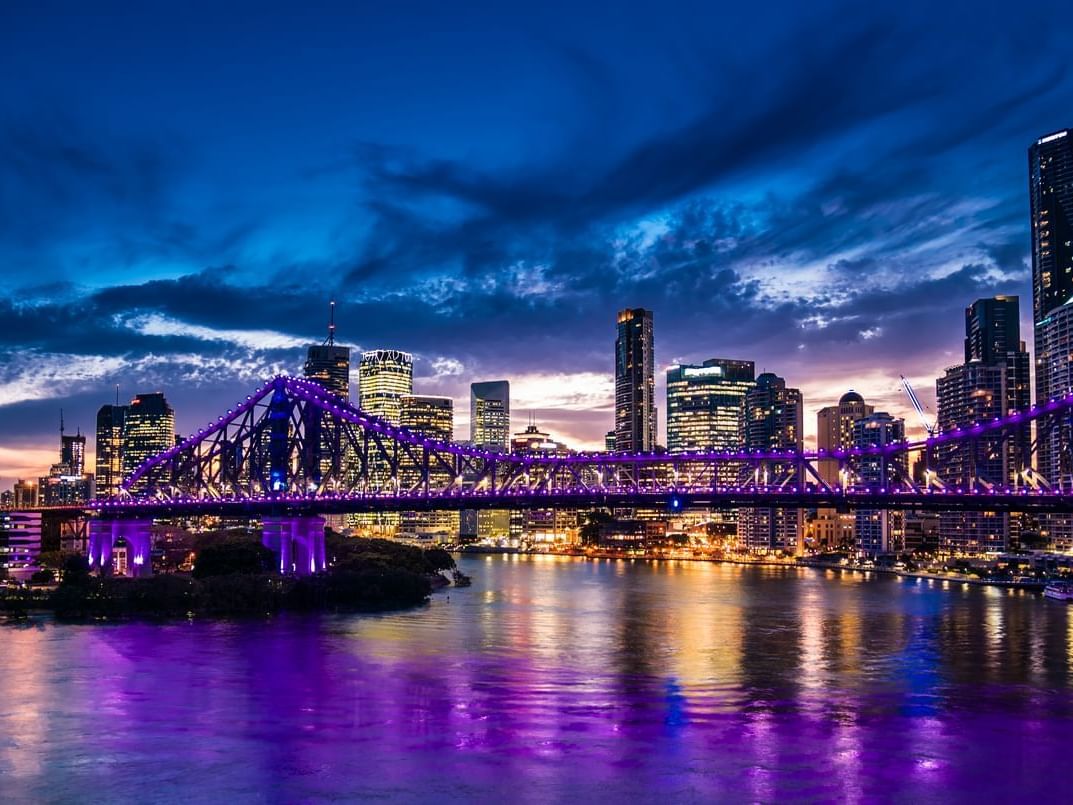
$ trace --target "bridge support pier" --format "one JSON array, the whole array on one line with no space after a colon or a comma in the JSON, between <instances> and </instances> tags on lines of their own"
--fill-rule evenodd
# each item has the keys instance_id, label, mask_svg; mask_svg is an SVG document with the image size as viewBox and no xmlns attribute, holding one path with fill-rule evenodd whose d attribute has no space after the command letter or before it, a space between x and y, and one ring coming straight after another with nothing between
<instances>
[{"instance_id":1,"label":"bridge support pier","mask_svg":"<svg viewBox=\"0 0 1073 805\"><path fill-rule=\"evenodd\" d=\"M264 517L263 522L263 544L278 556L280 573L294 573L298 575L309 575L326 569L325 528L325 518L317 516L288 516L286 517Z\"/></svg>"},{"instance_id":2,"label":"bridge support pier","mask_svg":"<svg viewBox=\"0 0 1073 805\"><path fill-rule=\"evenodd\" d=\"M113 571L113 557L117 543L121 540L126 543L128 575L135 577L152 576L151 542L152 519L107 519L99 518L90 521L89 528L88 562L91 570L95 570L101 575L111 575Z\"/></svg>"}]
</instances>

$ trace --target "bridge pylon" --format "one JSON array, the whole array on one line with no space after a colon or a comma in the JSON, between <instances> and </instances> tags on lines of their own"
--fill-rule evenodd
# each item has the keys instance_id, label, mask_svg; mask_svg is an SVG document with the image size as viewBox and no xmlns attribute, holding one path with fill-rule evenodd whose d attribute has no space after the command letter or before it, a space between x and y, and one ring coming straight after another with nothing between
<instances>
[{"instance_id":1,"label":"bridge pylon","mask_svg":"<svg viewBox=\"0 0 1073 805\"><path fill-rule=\"evenodd\" d=\"M309 575L326 570L325 521L323 517L312 515L294 515L290 516L270 516L262 519L262 540L264 545L275 553L277 557L279 571L284 574Z\"/></svg>"},{"instance_id":2,"label":"bridge pylon","mask_svg":"<svg viewBox=\"0 0 1073 805\"><path fill-rule=\"evenodd\" d=\"M97 518L90 521L89 529L88 561L91 569L103 576L111 575L113 571L113 559L117 545L121 541L125 543L127 552L128 574L134 577L152 576L151 541L152 519L141 518L131 519L121 519Z\"/></svg>"}]
</instances>

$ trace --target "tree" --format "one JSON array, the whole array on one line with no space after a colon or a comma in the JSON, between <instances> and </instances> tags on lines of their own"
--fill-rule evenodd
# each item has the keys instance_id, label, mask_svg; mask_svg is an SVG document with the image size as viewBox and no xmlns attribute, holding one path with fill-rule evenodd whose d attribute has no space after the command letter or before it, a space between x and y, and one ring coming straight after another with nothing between
<instances>
[{"instance_id":1,"label":"tree","mask_svg":"<svg viewBox=\"0 0 1073 805\"><path fill-rule=\"evenodd\" d=\"M62 567L63 574L62 579L63 586L85 586L90 580L88 559L80 554L74 553L69 555L64 559Z\"/></svg>"},{"instance_id":2,"label":"tree","mask_svg":"<svg viewBox=\"0 0 1073 805\"><path fill-rule=\"evenodd\" d=\"M54 550L56 551L45 551L39 554L38 559L38 563L41 567L56 570L63 569L68 560L82 555L76 551Z\"/></svg>"},{"instance_id":3,"label":"tree","mask_svg":"<svg viewBox=\"0 0 1073 805\"><path fill-rule=\"evenodd\" d=\"M239 573L256 574L270 571L274 566L274 555L270 550L257 541L245 539L231 539L204 547L198 554L193 571L193 576L198 579Z\"/></svg>"},{"instance_id":4,"label":"tree","mask_svg":"<svg viewBox=\"0 0 1073 805\"><path fill-rule=\"evenodd\" d=\"M582 543L588 545L598 544L600 540L601 527L614 521L614 517L610 513L602 509L597 509L585 513L584 516L586 521L580 529L579 535Z\"/></svg>"},{"instance_id":5,"label":"tree","mask_svg":"<svg viewBox=\"0 0 1073 805\"><path fill-rule=\"evenodd\" d=\"M52 584L55 579L55 571L49 568L43 568L36 571L31 575L29 580L31 584Z\"/></svg>"}]
</instances>

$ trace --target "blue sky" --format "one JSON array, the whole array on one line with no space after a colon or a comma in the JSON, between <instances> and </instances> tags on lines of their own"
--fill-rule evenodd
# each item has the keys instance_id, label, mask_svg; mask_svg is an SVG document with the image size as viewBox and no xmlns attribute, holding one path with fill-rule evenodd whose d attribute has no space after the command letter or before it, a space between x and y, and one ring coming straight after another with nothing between
<instances>
[{"instance_id":1,"label":"blue sky","mask_svg":"<svg viewBox=\"0 0 1073 805\"><path fill-rule=\"evenodd\" d=\"M719 356L751 359L805 390L808 432L816 411L852 386L895 413L906 414L897 378L907 373L927 399L942 368L959 361L963 306L998 291L1029 299L1026 149L1035 136L1073 124L1070 11L1062 4L1004 5L899 3L649 4L315 4L64 4L7 2L0 9L0 437L0 483L44 470L53 452L60 406L69 425L91 430L96 407L120 393L164 389L185 432L207 421L267 375L300 368L304 343L322 338L328 298L338 299L339 338L359 348L395 347L416 353L416 391L455 396L459 437L464 436L469 381L510 378L518 425L532 409L543 426L577 445L597 445L610 423L614 312L629 305L654 308L658 367Z\"/></svg>"}]
</instances>

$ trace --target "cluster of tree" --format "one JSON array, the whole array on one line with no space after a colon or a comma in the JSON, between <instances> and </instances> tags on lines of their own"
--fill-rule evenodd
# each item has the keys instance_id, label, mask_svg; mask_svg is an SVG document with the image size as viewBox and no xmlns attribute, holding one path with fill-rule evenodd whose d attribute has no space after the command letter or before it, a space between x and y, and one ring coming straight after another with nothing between
<instances>
[{"instance_id":1,"label":"cluster of tree","mask_svg":"<svg viewBox=\"0 0 1073 805\"><path fill-rule=\"evenodd\" d=\"M425 549L386 539L350 538L329 530L326 536L326 549L329 565L338 571L359 571L374 568L396 568L423 575L431 575L455 569L455 561L449 552L439 548Z\"/></svg>"},{"instance_id":2,"label":"cluster of tree","mask_svg":"<svg viewBox=\"0 0 1073 805\"><path fill-rule=\"evenodd\" d=\"M181 617L193 614L230 615L253 615L287 611L380 610L418 605L426 601L432 590L432 578L442 570L454 570L454 559L441 549L426 550L385 540L352 539L328 533L329 571L303 578L283 577L274 572L275 556L255 539L235 534L200 549L192 575L162 574L140 579L100 578L90 575L85 559L77 554L66 558L61 569L62 581L51 597L51 605L58 617L70 619L128 617Z\"/></svg>"}]
</instances>

